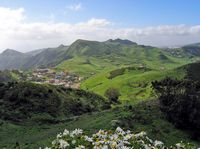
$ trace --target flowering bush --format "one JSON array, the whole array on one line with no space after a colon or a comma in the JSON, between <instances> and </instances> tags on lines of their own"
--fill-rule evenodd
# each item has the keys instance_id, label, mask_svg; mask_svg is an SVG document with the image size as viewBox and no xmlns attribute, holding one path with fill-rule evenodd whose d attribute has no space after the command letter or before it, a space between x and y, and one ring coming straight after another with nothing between
<instances>
[{"instance_id":1,"label":"flowering bush","mask_svg":"<svg viewBox=\"0 0 200 149\"><path fill-rule=\"evenodd\" d=\"M125 131L118 127L114 132L112 131L98 130L100 131L96 133L89 137L89 136L85 135L81 129L76 129L73 131L64 130L64 132L57 135L56 139L53 141L51 147L47 147L44 149L168 149L166 148L163 142L155 140L156 141L154 141L147 136L145 132L141 132L136 134L134 134L129 130ZM175 145L170 147L170 148L175 149L193 149L197 148L193 146L188 143L184 143L180 142L182 143L178 143Z\"/></svg>"}]
</instances>

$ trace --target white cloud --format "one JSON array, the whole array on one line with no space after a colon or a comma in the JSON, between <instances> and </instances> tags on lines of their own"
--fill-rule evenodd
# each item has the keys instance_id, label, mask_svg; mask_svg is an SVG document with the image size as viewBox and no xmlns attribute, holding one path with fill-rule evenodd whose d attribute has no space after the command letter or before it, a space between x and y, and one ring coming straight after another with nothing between
<instances>
[{"instance_id":1,"label":"white cloud","mask_svg":"<svg viewBox=\"0 0 200 149\"><path fill-rule=\"evenodd\" d=\"M99 19L93 18L87 21L74 24L67 23L63 22L55 22L51 20L51 18L49 22L26 22L25 10L23 8L13 9L0 7L0 52L7 48L11 48L16 49L22 51L29 51L35 49L47 47L57 46L60 44L70 44L77 39L82 38L82 39L103 41L112 38L125 38L137 42L141 44L146 44L158 46L164 46L168 45L170 46L187 44L193 42L200 42L200 25L191 26L183 25L166 25L138 28L131 27L129 28L117 28L109 21L105 19Z\"/></svg>"},{"instance_id":2,"label":"white cloud","mask_svg":"<svg viewBox=\"0 0 200 149\"><path fill-rule=\"evenodd\" d=\"M82 9L82 4L80 3L72 5L71 5L66 8L68 8L73 11L78 11Z\"/></svg>"}]
</instances>

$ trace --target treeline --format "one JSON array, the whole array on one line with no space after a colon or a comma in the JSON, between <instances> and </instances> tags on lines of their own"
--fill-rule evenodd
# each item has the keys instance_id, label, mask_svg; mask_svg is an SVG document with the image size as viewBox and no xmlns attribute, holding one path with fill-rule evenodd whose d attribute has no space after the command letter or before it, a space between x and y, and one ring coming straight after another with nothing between
<instances>
[{"instance_id":1,"label":"treeline","mask_svg":"<svg viewBox=\"0 0 200 149\"><path fill-rule=\"evenodd\" d=\"M56 86L35 84L27 82L11 82L7 83L0 83L0 119L12 121L16 122L20 122L25 120L48 121L53 122L58 120L58 118L64 119L71 116L81 115L81 114L95 111L99 111L105 109L110 108L110 104L102 97L96 94L88 92L81 90L70 89Z\"/></svg>"}]
</instances>

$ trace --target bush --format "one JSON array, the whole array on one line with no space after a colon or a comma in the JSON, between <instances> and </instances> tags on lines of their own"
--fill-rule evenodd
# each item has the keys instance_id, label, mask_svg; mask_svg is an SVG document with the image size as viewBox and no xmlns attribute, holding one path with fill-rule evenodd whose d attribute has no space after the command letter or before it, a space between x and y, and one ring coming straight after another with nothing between
<instances>
[{"instance_id":1,"label":"bush","mask_svg":"<svg viewBox=\"0 0 200 149\"><path fill-rule=\"evenodd\" d=\"M127 68L122 68L118 69L111 71L109 76L108 79L112 79L120 75L123 75L126 69Z\"/></svg>"},{"instance_id":2,"label":"bush","mask_svg":"<svg viewBox=\"0 0 200 149\"><path fill-rule=\"evenodd\" d=\"M16 122L19 121L19 122L33 119L32 116L36 114L45 116L47 115L52 117L52 119L64 117L65 118L70 116L79 115L86 113L103 110L108 108L110 103L109 103L102 97L96 94L80 90L63 88L58 86L44 85L37 84L26 82L10 82L6 83L0 84L0 119L8 120ZM45 119L49 119L48 117Z\"/></svg>"},{"instance_id":3,"label":"bush","mask_svg":"<svg viewBox=\"0 0 200 149\"><path fill-rule=\"evenodd\" d=\"M157 81L153 82L152 85L156 92L159 96L160 107L161 111L165 114L168 120L174 123L176 127L187 129L195 131L193 132L200 132L200 82L195 82L191 80L175 80L168 78L165 79L159 82ZM195 136L200 136L200 133L199 133Z\"/></svg>"},{"instance_id":4,"label":"bush","mask_svg":"<svg viewBox=\"0 0 200 149\"><path fill-rule=\"evenodd\" d=\"M114 131L110 130L106 131L104 130L100 130L96 133L89 136L85 135L82 129L76 129L72 131L67 131L69 130L65 129L64 132L58 134L55 140L53 140L50 146L52 147L48 148L50 147L45 147L45 149L93 149L91 148L98 149L127 149L131 148L140 149L162 149L167 148L164 144L163 142L156 140L155 141L149 138L145 132L141 132L136 134L133 133L129 130L125 131L119 127ZM169 148L188 149L192 149L197 148L189 143L185 143L181 142L174 145Z\"/></svg>"},{"instance_id":5,"label":"bush","mask_svg":"<svg viewBox=\"0 0 200 149\"><path fill-rule=\"evenodd\" d=\"M118 103L119 102L118 99L120 95L119 91L115 88L108 88L105 92L105 96L108 98L111 103Z\"/></svg>"}]
</instances>

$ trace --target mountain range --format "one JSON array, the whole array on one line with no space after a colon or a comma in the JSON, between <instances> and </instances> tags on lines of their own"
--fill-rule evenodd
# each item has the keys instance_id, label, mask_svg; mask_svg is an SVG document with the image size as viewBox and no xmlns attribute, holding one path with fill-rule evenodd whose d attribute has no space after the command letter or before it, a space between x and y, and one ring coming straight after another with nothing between
<instances>
[{"instance_id":1,"label":"mountain range","mask_svg":"<svg viewBox=\"0 0 200 149\"><path fill-rule=\"evenodd\" d=\"M55 48L47 48L36 50L30 52L24 53L19 52L15 50L9 49L6 50L0 54L0 70L9 69L20 69L41 68L50 67L63 66L63 63L67 63L74 60L80 61L78 60L82 59L86 63L90 64L90 59L94 58L99 60L103 60L105 62L107 58L113 61L109 63L116 63L119 59L124 65L137 64L143 64L143 65L151 63L152 65L155 61L159 61L161 63L175 63L180 60L180 58L190 60L195 57L200 56L200 43L195 44L187 45L177 49L163 49L155 47L142 45L138 45L138 44L129 40L116 39L114 40L110 39L103 42L82 40L80 39L68 46L61 45Z\"/></svg>"}]
</instances>

